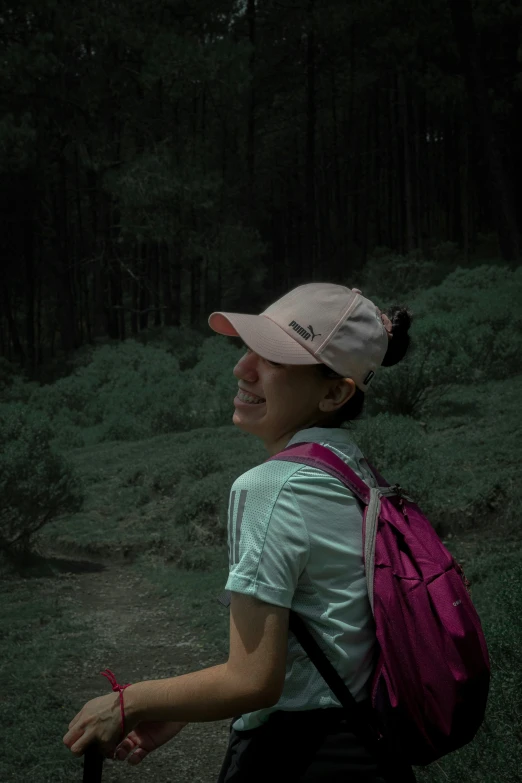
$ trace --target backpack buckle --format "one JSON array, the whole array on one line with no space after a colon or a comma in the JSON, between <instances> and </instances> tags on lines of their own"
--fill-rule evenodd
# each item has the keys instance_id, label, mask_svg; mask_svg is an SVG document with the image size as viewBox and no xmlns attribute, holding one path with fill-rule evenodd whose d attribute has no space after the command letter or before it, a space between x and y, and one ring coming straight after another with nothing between
<instances>
[{"instance_id":1,"label":"backpack buckle","mask_svg":"<svg viewBox=\"0 0 522 783\"><path fill-rule=\"evenodd\" d=\"M409 522L408 516L405 507L404 502L404 498L407 497L402 488L400 484L393 485L393 487L399 499L398 502L399 508L407 522Z\"/></svg>"}]
</instances>

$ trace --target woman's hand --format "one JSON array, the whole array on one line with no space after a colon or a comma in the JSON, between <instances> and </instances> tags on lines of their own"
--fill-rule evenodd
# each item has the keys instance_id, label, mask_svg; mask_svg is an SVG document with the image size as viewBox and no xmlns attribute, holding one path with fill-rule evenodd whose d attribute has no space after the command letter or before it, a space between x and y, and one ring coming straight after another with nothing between
<instances>
[{"instance_id":1,"label":"woman's hand","mask_svg":"<svg viewBox=\"0 0 522 783\"><path fill-rule=\"evenodd\" d=\"M119 693L110 693L88 701L81 710L73 719L69 725L69 730L63 738L64 744L70 749L74 756L80 757L84 754L86 747L97 741L106 758L112 758L115 750L122 738L121 710ZM132 730L136 724L130 725L126 717L125 724L126 730Z\"/></svg>"},{"instance_id":2,"label":"woman's hand","mask_svg":"<svg viewBox=\"0 0 522 783\"><path fill-rule=\"evenodd\" d=\"M114 757L117 760L127 760L129 764L134 765L138 764L151 752L155 750L176 736L188 723L160 721L162 722L143 722L137 725L117 747Z\"/></svg>"}]
</instances>

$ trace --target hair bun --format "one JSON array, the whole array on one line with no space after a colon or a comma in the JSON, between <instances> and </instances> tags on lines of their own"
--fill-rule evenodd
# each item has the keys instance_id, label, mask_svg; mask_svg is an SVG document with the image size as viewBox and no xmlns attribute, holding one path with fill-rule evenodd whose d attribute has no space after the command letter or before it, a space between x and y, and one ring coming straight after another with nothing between
<instances>
[{"instance_id":1,"label":"hair bun","mask_svg":"<svg viewBox=\"0 0 522 783\"><path fill-rule=\"evenodd\" d=\"M382 362L382 366L392 366L396 364L404 358L410 345L411 339L408 333L413 320L413 313L405 307L398 305L391 307L388 311L384 311L392 323L392 330L393 338L389 344L388 349Z\"/></svg>"}]
</instances>

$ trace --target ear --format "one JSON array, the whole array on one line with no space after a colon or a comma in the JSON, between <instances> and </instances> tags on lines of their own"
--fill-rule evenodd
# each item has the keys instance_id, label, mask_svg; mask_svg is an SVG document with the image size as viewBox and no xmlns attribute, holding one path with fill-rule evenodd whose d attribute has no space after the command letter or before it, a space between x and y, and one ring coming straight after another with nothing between
<instances>
[{"instance_id":1,"label":"ear","mask_svg":"<svg viewBox=\"0 0 522 783\"><path fill-rule=\"evenodd\" d=\"M336 411L350 400L355 393L356 389L355 381L351 378L344 378L337 381L331 385L329 390L325 397L319 404L320 410L326 412L332 412Z\"/></svg>"}]
</instances>

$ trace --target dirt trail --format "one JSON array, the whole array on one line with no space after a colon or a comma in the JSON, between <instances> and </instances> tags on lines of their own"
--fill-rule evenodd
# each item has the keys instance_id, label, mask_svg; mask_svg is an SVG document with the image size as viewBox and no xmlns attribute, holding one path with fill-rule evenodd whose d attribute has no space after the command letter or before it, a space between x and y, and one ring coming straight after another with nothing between
<instances>
[{"instance_id":1,"label":"dirt trail","mask_svg":"<svg viewBox=\"0 0 522 783\"><path fill-rule=\"evenodd\" d=\"M75 609L91 632L91 643L85 651L84 661L78 670L64 672L64 683L70 682L70 691L79 711L85 702L110 690L109 681L97 672L110 668L119 684L151 679L168 678L218 664L220 660L210 660L193 634L180 631L167 604L152 593L151 587L127 565L108 565L101 571L66 575L70 590L62 590L61 600ZM134 768L126 762L105 760L103 782L153 781L157 783L214 783L221 767L228 741L230 720L216 722L189 724L180 734Z\"/></svg>"}]
</instances>

